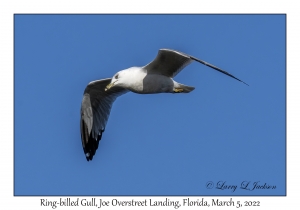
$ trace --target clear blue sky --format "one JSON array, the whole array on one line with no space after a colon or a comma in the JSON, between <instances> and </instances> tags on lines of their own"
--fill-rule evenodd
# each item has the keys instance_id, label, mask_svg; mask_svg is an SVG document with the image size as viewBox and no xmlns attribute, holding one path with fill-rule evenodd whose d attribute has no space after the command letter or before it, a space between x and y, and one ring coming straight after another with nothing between
<instances>
[{"instance_id":1,"label":"clear blue sky","mask_svg":"<svg viewBox=\"0 0 300 210\"><path fill-rule=\"evenodd\" d=\"M286 187L286 50L286 17L282 15L14 15L14 129L14 195L284 195ZM143 66L153 60L160 48L176 49L204 60L229 72L250 85L248 86L201 64L193 62L174 78L177 82L196 87L194 91L188 94L164 94L144 95L128 93L118 98L114 104L104 133L93 161L87 162L83 152L80 136L80 109L83 92L86 86L91 81L111 77L118 71L133 66ZM276 186L276 189L266 189L244 190L239 188L244 180L250 182L249 186L258 181L260 185ZM238 189L233 192L228 189L222 190L214 188L223 181L225 185L237 185ZM206 189L209 181L214 183L213 189Z\"/></svg>"}]
</instances>

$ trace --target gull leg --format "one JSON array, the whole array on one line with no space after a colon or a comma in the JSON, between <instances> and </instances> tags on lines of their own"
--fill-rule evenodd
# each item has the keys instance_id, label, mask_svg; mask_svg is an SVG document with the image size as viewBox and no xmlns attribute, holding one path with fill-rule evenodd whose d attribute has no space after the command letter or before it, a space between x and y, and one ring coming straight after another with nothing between
<instances>
[{"instance_id":1,"label":"gull leg","mask_svg":"<svg viewBox=\"0 0 300 210\"><path fill-rule=\"evenodd\" d=\"M180 93L184 91L184 89L180 88L175 88L173 89L174 93Z\"/></svg>"},{"instance_id":2,"label":"gull leg","mask_svg":"<svg viewBox=\"0 0 300 210\"><path fill-rule=\"evenodd\" d=\"M195 88L193 87L184 85L179 83L175 81L173 81L174 83L173 89L173 93L188 93L194 90Z\"/></svg>"}]
</instances>

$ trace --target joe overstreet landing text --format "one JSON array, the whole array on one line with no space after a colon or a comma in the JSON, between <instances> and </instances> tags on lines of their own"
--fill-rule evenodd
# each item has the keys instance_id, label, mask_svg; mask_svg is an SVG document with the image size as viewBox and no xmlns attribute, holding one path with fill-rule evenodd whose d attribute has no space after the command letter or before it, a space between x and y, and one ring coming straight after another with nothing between
<instances>
[{"instance_id":1,"label":"joe overstreet landing text","mask_svg":"<svg viewBox=\"0 0 300 210\"><path fill-rule=\"evenodd\" d=\"M59 207L72 206L92 207L99 208L103 208L111 206L120 206L118 207L127 206L136 206L137 208L142 206L159 207L163 207L170 206L176 209L180 208L182 206L204 206L208 207L213 206L234 206L237 208L244 206L260 206L260 201L245 201L241 202L237 199L235 200L231 198L222 199L218 198L217 199L193 198L188 198L172 199L166 198L162 199L156 198L158 199L140 199L142 200L136 199L114 199L92 198L61 198L57 200L53 199L40 199L40 206L45 207L51 207L53 210Z\"/></svg>"}]
</instances>

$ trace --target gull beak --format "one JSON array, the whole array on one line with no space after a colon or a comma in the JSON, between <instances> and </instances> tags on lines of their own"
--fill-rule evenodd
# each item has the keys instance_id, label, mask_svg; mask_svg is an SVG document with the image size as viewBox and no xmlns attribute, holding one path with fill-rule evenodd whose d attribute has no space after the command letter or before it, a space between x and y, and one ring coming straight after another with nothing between
<instances>
[{"instance_id":1,"label":"gull beak","mask_svg":"<svg viewBox=\"0 0 300 210\"><path fill-rule=\"evenodd\" d=\"M115 82L113 83L111 83L106 86L105 91L109 90L112 86L113 87Z\"/></svg>"}]
</instances>

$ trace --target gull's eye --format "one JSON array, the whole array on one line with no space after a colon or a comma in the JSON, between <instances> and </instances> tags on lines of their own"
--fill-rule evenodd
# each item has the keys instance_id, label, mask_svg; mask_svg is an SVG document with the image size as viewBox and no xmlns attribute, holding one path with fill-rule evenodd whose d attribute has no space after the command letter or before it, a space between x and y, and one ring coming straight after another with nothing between
<instances>
[{"instance_id":1,"label":"gull's eye","mask_svg":"<svg viewBox=\"0 0 300 210\"><path fill-rule=\"evenodd\" d=\"M115 77L115 79L118 79L119 77L118 73Z\"/></svg>"}]
</instances>

